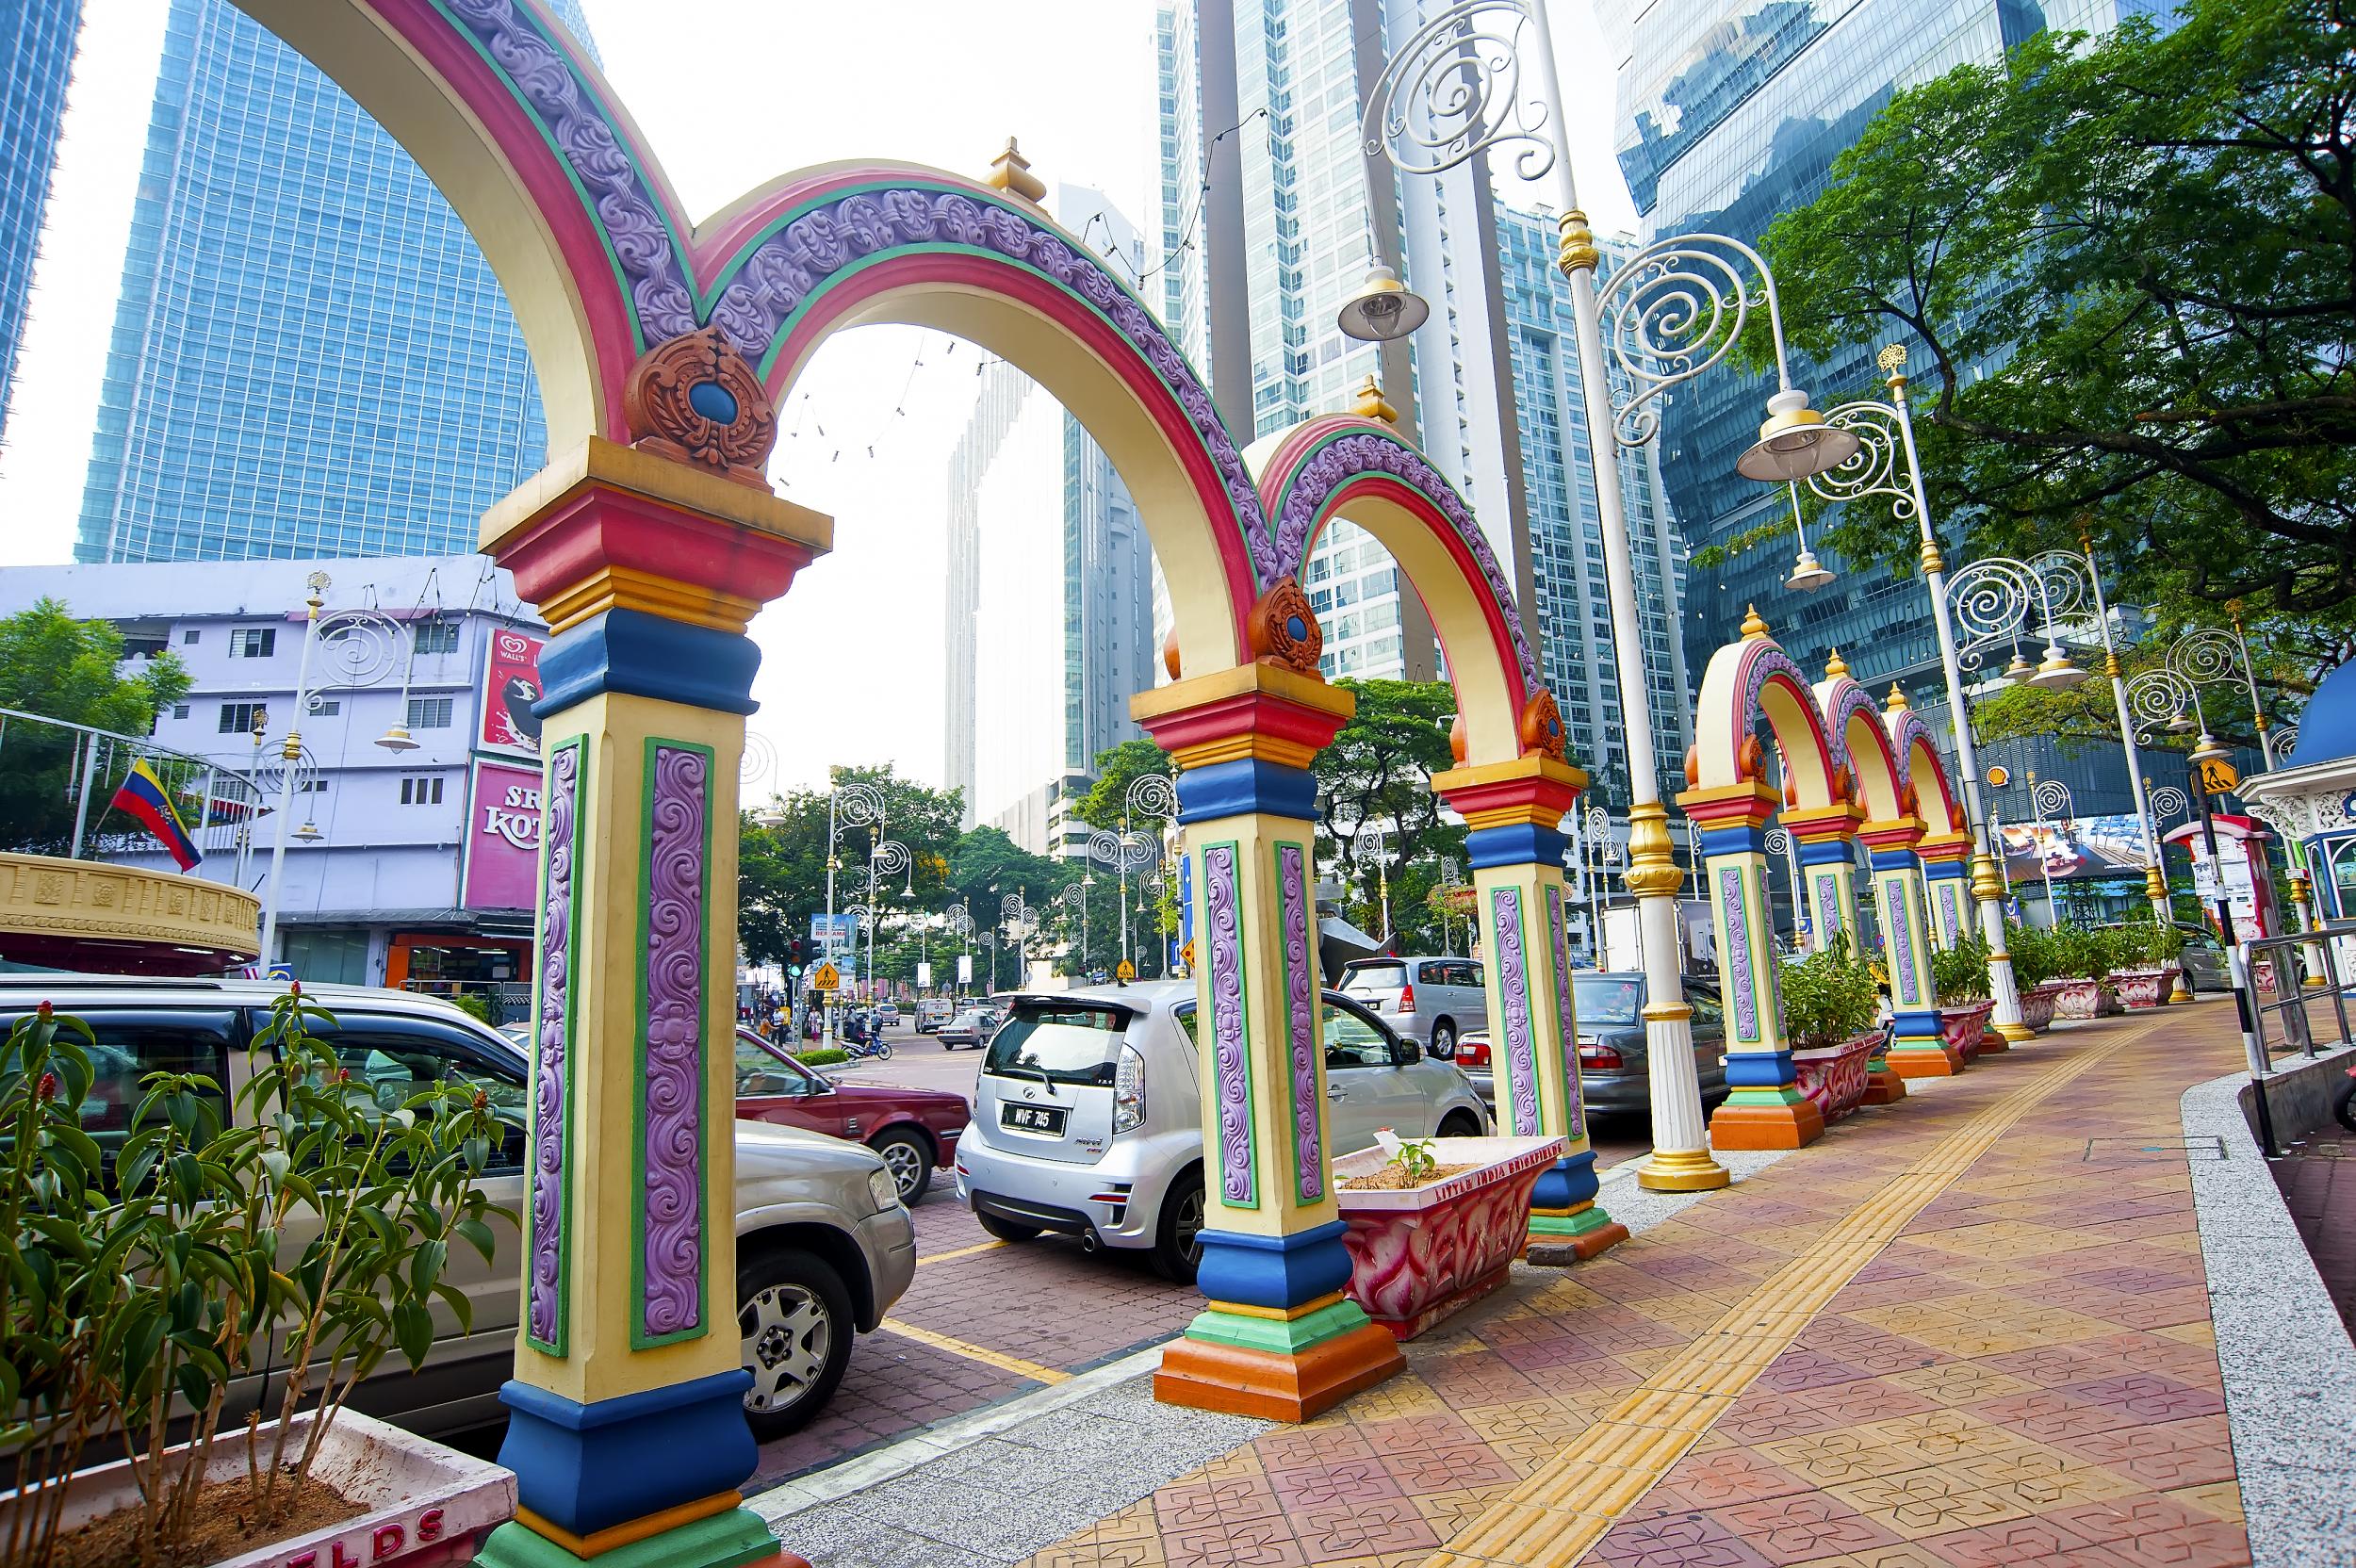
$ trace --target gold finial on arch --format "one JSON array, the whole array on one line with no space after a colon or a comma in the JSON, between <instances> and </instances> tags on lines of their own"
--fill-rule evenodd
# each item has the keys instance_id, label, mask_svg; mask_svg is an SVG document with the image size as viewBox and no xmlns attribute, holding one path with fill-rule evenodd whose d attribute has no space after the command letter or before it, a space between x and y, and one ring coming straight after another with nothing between
<instances>
[{"instance_id":1,"label":"gold finial on arch","mask_svg":"<svg viewBox=\"0 0 2356 1568\"><path fill-rule=\"evenodd\" d=\"M1840 655L1837 647L1831 650L1824 670L1826 680L1838 679L1846 677L1851 673L1849 667Z\"/></svg>"},{"instance_id":2,"label":"gold finial on arch","mask_svg":"<svg viewBox=\"0 0 2356 1568\"><path fill-rule=\"evenodd\" d=\"M1399 417L1399 411L1388 402L1376 376L1369 372L1353 396L1352 412L1359 416L1396 425Z\"/></svg>"},{"instance_id":3,"label":"gold finial on arch","mask_svg":"<svg viewBox=\"0 0 2356 1568\"><path fill-rule=\"evenodd\" d=\"M1887 695L1885 705L1887 711L1893 712L1905 711L1910 709L1910 704L1902 688L1893 680Z\"/></svg>"},{"instance_id":4,"label":"gold finial on arch","mask_svg":"<svg viewBox=\"0 0 2356 1568\"><path fill-rule=\"evenodd\" d=\"M1746 614L1741 628L1741 634L1745 639L1767 637L1770 629L1767 622L1759 615L1754 603L1746 607Z\"/></svg>"},{"instance_id":5,"label":"gold finial on arch","mask_svg":"<svg viewBox=\"0 0 2356 1568\"><path fill-rule=\"evenodd\" d=\"M992 160L987 181L990 186L1035 204L1042 203L1047 188L1044 183L1030 172L1030 163L1019 151L1016 138L1009 135L1004 151Z\"/></svg>"}]
</instances>

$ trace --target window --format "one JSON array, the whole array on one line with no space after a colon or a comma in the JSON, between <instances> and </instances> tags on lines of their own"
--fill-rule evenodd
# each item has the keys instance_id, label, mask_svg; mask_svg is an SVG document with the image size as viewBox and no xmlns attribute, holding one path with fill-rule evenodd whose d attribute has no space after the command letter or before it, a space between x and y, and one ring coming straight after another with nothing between
<instances>
[{"instance_id":1,"label":"window","mask_svg":"<svg viewBox=\"0 0 2356 1568\"><path fill-rule=\"evenodd\" d=\"M741 1031L734 1036L736 1092L739 1096L778 1096L802 1098L826 1092L817 1076L777 1051Z\"/></svg>"},{"instance_id":2,"label":"window","mask_svg":"<svg viewBox=\"0 0 2356 1568\"><path fill-rule=\"evenodd\" d=\"M1323 1037L1328 1070L1370 1066L1393 1066L1390 1041L1380 1030L1348 1009L1329 1004L1325 1008Z\"/></svg>"},{"instance_id":3,"label":"window","mask_svg":"<svg viewBox=\"0 0 2356 1568\"><path fill-rule=\"evenodd\" d=\"M220 710L218 732L223 734L251 733L258 727L267 727L267 709L265 705L248 702L221 704Z\"/></svg>"},{"instance_id":4,"label":"window","mask_svg":"<svg viewBox=\"0 0 2356 1568\"><path fill-rule=\"evenodd\" d=\"M185 720L190 716L190 705L183 703L173 705L172 715L175 720Z\"/></svg>"},{"instance_id":5,"label":"window","mask_svg":"<svg viewBox=\"0 0 2356 1568\"><path fill-rule=\"evenodd\" d=\"M510 1126L509 1135L488 1163L490 1171L515 1171L524 1166L525 1126L529 1119L526 1079L517 1066L500 1058L489 1046L441 1027L402 1020L347 1015L338 1027L313 1025L333 1048L356 1085L365 1085L381 1109L395 1109L409 1097L441 1082L485 1091L492 1111Z\"/></svg>"},{"instance_id":6,"label":"window","mask_svg":"<svg viewBox=\"0 0 2356 1568\"><path fill-rule=\"evenodd\" d=\"M153 1071L194 1072L223 1084L233 1017L228 1011L185 1011L161 1009L108 1014L75 1011L91 1026L97 1043L89 1053L93 1080L81 1107L82 1125L110 1162L133 1129L133 1119L145 1093L140 1080ZM211 1096L217 1111L222 1109L218 1094Z\"/></svg>"},{"instance_id":7,"label":"window","mask_svg":"<svg viewBox=\"0 0 2356 1568\"><path fill-rule=\"evenodd\" d=\"M198 644L200 640L200 631L196 629L187 629L183 635L183 643L187 645L193 645Z\"/></svg>"},{"instance_id":8,"label":"window","mask_svg":"<svg viewBox=\"0 0 2356 1568\"><path fill-rule=\"evenodd\" d=\"M319 716L336 716L340 714L340 699L315 699L314 711Z\"/></svg>"},{"instance_id":9,"label":"window","mask_svg":"<svg viewBox=\"0 0 2356 1568\"><path fill-rule=\"evenodd\" d=\"M459 642L459 627L456 622L436 617L418 623L414 631L414 650L419 654L440 654L456 652Z\"/></svg>"},{"instance_id":10,"label":"window","mask_svg":"<svg viewBox=\"0 0 2356 1568\"><path fill-rule=\"evenodd\" d=\"M238 628L231 631L230 658L268 658L273 656L275 645L275 628Z\"/></svg>"},{"instance_id":11,"label":"window","mask_svg":"<svg viewBox=\"0 0 2356 1568\"><path fill-rule=\"evenodd\" d=\"M443 779L439 776L406 777L401 781L401 803L405 806L417 805L439 805L443 798Z\"/></svg>"},{"instance_id":12,"label":"window","mask_svg":"<svg viewBox=\"0 0 2356 1568\"><path fill-rule=\"evenodd\" d=\"M413 697L408 702L406 724L412 730L451 727L454 699L448 697Z\"/></svg>"},{"instance_id":13,"label":"window","mask_svg":"<svg viewBox=\"0 0 2356 1568\"><path fill-rule=\"evenodd\" d=\"M1723 1034L1724 1017L1722 1001L1718 995L1699 987L1688 987L1684 997L1692 1010L1691 1029L1697 1036L1718 1036Z\"/></svg>"}]
</instances>

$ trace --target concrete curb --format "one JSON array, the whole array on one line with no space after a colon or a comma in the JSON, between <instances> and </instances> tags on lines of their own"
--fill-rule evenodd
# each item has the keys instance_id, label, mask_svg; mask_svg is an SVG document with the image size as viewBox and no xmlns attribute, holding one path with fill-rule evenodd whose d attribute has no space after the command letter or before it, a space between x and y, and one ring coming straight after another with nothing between
<instances>
[{"instance_id":1,"label":"concrete curb","mask_svg":"<svg viewBox=\"0 0 2356 1568\"><path fill-rule=\"evenodd\" d=\"M2232 1439L2254 1568L2338 1568L2356 1541L2356 1472L2347 1458L2356 1451L2356 1352L2245 1119L2238 1095L2249 1078L2239 1071L2191 1086L2180 1100L2185 1138L2216 1137L2224 1151L2222 1159L2188 1159Z\"/></svg>"}]
</instances>

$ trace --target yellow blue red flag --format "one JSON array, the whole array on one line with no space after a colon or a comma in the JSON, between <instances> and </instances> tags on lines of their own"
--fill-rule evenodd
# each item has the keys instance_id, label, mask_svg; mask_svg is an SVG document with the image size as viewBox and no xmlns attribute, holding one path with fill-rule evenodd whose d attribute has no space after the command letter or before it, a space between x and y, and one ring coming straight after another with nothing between
<instances>
[{"instance_id":1,"label":"yellow blue red flag","mask_svg":"<svg viewBox=\"0 0 2356 1568\"><path fill-rule=\"evenodd\" d=\"M202 856L172 804L159 777L144 759L134 760L131 770L110 803L112 808L123 810L139 822L174 858L180 870L187 871L201 862Z\"/></svg>"}]
</instances>

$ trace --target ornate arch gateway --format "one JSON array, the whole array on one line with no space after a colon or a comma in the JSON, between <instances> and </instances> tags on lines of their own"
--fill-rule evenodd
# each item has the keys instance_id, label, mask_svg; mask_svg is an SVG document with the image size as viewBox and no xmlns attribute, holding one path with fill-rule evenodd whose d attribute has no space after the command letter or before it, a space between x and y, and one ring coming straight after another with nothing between
<instances>
[{"instance_id":1,"label":"ornate arch gateway","mask_svg":"<svg viewBox=\"0 0 2356 1568\"><path fill-rule=\"evenodd\" d=\"M1400 1366L1393 1340L1339 1293L1350 1268L1332 1188L1311 896L1315 756L1351 713L1351 698L1319 678L1317 622L1294 575L1315 531L1343 506L1390 546L1433 613L1463 697L1466 759L1438 784L1469 822L1502 1033L1501 1113L1514 1130L1566 1136L1569 1152L1540 1184L1531 1236L1568 1259L1624 1235L1599 1210L1578 1091L1557 824L1581 786L1503 577L1461 497L1380 419L1315 420L1262 451L1257 481L1202 384L1145 305L1035 204L1044 191L1010 145L985 182L902 164L847 163L782 177L694 225L608 84L532 0L236 0L349 90L424 166L483 247L526 332L547 404L550 465L484 516L481 541L550 623L541 707L548 758L523 1317L504 1460L519 1474L519 1520L493 1536L481 1560L502 1566L576 1562L612 1552L681 1567L773 1561L780 1549L735 1490L754 1468L736 1333L729 1052L735 922L737 781L758 652L745 626L831 543L832 520L777 498L764 479L777 400L828 334L869 321L910 322L965 335L1013 362L1084 417L1136 498L1173 596L1172 683L1138 697L1136 716L1174 757L1203 959L1206 1307L1156 1380L1163 1397L1300 1419Z\"/></svg>"}]
</instances>

